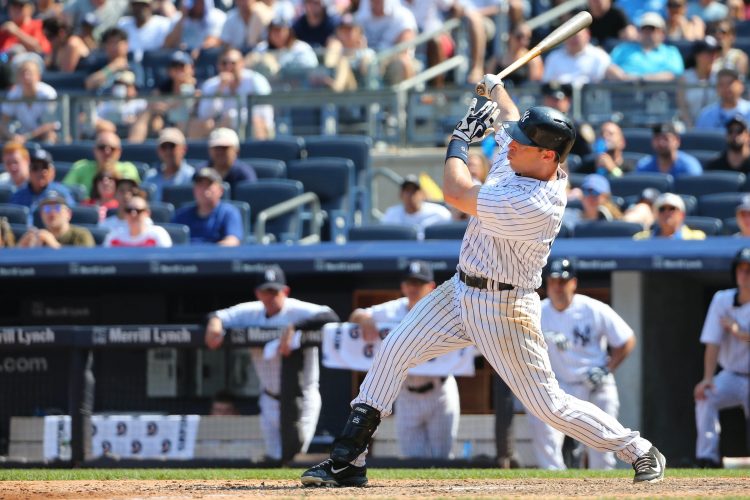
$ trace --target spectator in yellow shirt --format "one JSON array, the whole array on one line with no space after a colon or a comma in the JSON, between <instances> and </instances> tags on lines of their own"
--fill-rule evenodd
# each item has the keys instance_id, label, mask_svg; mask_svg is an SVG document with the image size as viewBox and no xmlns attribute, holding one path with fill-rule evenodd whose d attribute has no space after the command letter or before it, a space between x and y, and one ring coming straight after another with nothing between
<instances>
[{"instance_id":1,"label":"spectator in yellow shirt","mask_svg":"<svg viewBox=\"0 0 750 500\"><path fill-rule=\"evenodd\" d=\"M655 215L655 223L651 229L642 231L634 235L634 240L639 240L653 238L665 238L687 240L702 240L707 237L703 231L690 229L684 222L686 209L684 202L679 195L672 193L663 193L654 201L653 208Z\"/></svg>"}]
</instances>

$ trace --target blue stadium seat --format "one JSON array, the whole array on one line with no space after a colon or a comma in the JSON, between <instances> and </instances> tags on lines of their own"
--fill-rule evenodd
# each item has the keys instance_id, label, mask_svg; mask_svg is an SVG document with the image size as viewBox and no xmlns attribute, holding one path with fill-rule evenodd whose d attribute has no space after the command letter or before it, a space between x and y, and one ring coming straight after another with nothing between
<instances>
[{"instance_id":1,"label":"blue stadium seat","mask_svg":"<svg viewBox=\"0 0 750 500\"><path fill-rule=\"evenodd\" d=\"M55 162L60 161L75 162L82 159L94 159L94 141L77 141L76 143L64 144L53 144L45 145L44 149L48 151L52 156Z\"/></svg>"},{"instance_id":2,"label":"blue stadium seat","mask_svg":"<svg viewBox=\"0 0 750 500\"><path fill-rule=\"evenodd\" d=\"M81 185L75 184L73 185L66 185L76 203L84 202L88 197L88 195L85 187Z\"/></svg>"},{"instance_id":3,"label":"blue stadium seat","mask_svg":"<svg viewBox=\"0 0 750 500\"><path fill-rule=\"evenodd\" d=\"M0 184L0 204L7 204L11 198L15 191L14 185L6 184Z\"/></svg>"},{"instance_id":4,"label":"blue stadium seat","mask_svg":"<svg viewBox=\"0 0 750 500\"><path fill-rule=\"evenodd\" d=\"M84 73L88 75L104 67L108 62L107 56L102 49L93 51L86 57L79 60L76 70ZM84 89L82 85L80 89Z\"/></svg>"},{"instance_id":5,"label":"blue stadium seat","mask_svg":"<svg viewBox=\"0 0 750 500\"><path fill-rule=\"evenodd\" d=\"M70 161L59 161L53 157L55 169L55 181L61 182L70 170L74 162Z\"/></svg>"},{"instance_id":6,"label":"blue stadium seat","mask_svg":"<svg viewBox=\"0 0 750 500\"><path fill-rule=\"evenodd\" d=\"M88 224L77 224L77 225L85 228L90 231L92 235L97 246L101 246L104 242L106 238L109 233L109 229L100 227L96 225Z\"/></svg>"},{"instance_id":7,"label":"blue stadium seat","mask_svg":"<svg viewBox=\"0 0 750 500\"><path fill-rule=\"evenodd\" d=\"M624 197L635 196L640 195L645 188L654 188L662 192L670 192L673 188L673 178L670 174L656 173L640 173L634 172L623 175L622 177L610 179L610 186L613 195Z\"/></svg>"},{"instance_id":8,"label":"blue stadium seat","mask_svg":"<svg viewBox=\"0 0 750 500\"><path fill-rule=\"evenodd\" d=\"M425 227L425 231L424 236L425 240L462 240L469 221L456 221L445 223L435 224Z\"/></svg>"},{"instance_id":9,"label":"blue stadium seat","mask_svg":"<svg viewBox=\"0 0 750 500\"><path fill-rule=\"evenodd\" d=\"M649 155L653 154L652 141L652 130L645 128L626 128L622 129L625 140L625 150L629 152L641 153Z\"/></svg>"},{"instance_id":10,"label":"blue stadium seat","mask_svg":"<svg viewBox=\"0 0 750 500\"><path fill-rule=\"evenodd\" d=\"M585 178L585 177L590 174L576 173L570 173L569 176L569 182L572 188L573 187L580 187L582 184Z\"/></svg>"},{"instance_id":11,"label":"blue stadium seat","mask_svg":"<svg viewBox=\"0 0 750 500\"><path fill-rule=\"evenodd\" d=\"M351 227L349 228L348 241L374 241L397 240L417 240L417 232L414 227L397 225L378 224L374 225Z\"/></svg>"},{"instance_id":12,"label":"blue stadium seat","mask_svg":"<svg viewBox=\"0 0 750 500\"><path fill-rule=\"evenodd\" d=\"M219 59L222 50L221 46L216 48L204 49L201 50L198 57L195 61L195 76L199 81L203 81L216 75L218 72L217 68Z\"/></svg>"},{"instance_id":13,"label":"blue stadium seat","mask_svg":"<svg viewBox=\"0 0 750 500\"><path fill-rule=\"evenodd\" d=\"M750 196L746 193L723 193L704 195L699 198L698 209L698 215L712 217L723 219L734 217L736 213L736 207L742 203L745 197Z\"/></svg>"},{"instance_id":14,"label":"blue stadium seat","mask_svg":"<svg viewBox=\"0 0 750 500\"><path fill-rule=\"evenodd\" d=\"M147 164L152 164L158 162L159 160L157 153L157 144L153 141L140 143L123 143L122 148L121 161L127 161L135 163L141 162Z\"/></svg>"},{"instance_id":15,"label":"blue stadium seat","mask_svg":"<svg viewBox=\"0 0 750 500\"><path fill-rule=\"evenodd\" d=\"M187 204L194 203L193 190L193 184L185 184L181 185L164 186L162 190L162 202L170 203L177 209L178 209ZM224 194L222 198L225 202L231 199L231 190L229 184L225 182L224 185Z\"/></svg>"},{"instance_id":16,"label":"blue stadium seat","mask_svg":"<svg viewBox=\"0 0 750 500\"><path fill-rule=\"evenodd\" d=\"M139 187L146 193L147 200L159 201L161 200L156 200L157 191L157 187L153 184L149 183L141 183Z\"/></svg>"},{"instance_id":17,"label":"blue stadium seat","mask_svg":"<svg viewBox=\"0 0 750 500\"><path fill-rule=\"evenodd\" d=\"M729 235L734 235L740 231L738 223L736 217L731 218L723 219L724 234Z\"/></svg>"},{"instance_id":18,"label":"blue stadium seat","mask_svg":"<svg viewBox=\"0 0 750 500\"><path fill-rule=\"evenodd\" d=\"M251 213L251 222L254 229L259 213L270 207L291 199L302 194L304 190L302 183L296 180L284 179L262 179L256 182L242 182L236 185L232 199L246 202L250 205ZM274 219L269 220L266 225L266 234L272 234L280 242L288 239L297 240L301 234L301 208Z\"/></svg>"},{"instance_id":19,"label":"blue stadium seat","mask_svg":"<svg viewBox=\"0 0 750 500\"><path fill-rule=\"evenodd\" d=\"M251 234L251 209L250 205L246 202L237 200L229 200L228 203L230 203L237 208L240 212L243 224L244 236L241 241L247 241Z\"/></svg>"},{"instance_id":20,"label":"blue stadium seat","mask_svg":"<svg viewBox=\"0 0 750 500\"><path fill-rule=\"evenodd\" d=\"M684 222L689 228L703 231L708 236L716 236L722 234L723 225L722 220L714 217L694 216L687 216Z\"/></svg>"},{"instance_id":21,"label":"blue stadium seat","mask_svg":"<svg viewBox=\"0 0 750 500\"><path fill-rule=\"evenodd\" d=\"M644 229L640 224L615 220L617 221L596 221L584 222L576 224L573 230L573 238L579 238L610 237L631 237Z\"/></svg>"},{"instance_id":22,"label":"blue stadium seat","mask_svg":"<svg viewBox=\"0 0 750 500\"><path fill-rule=\"evenodd\" d=\"M168 79L168 71L172 56L176 50L172 49L158 49L154 50L145 51L141 62L144 72L145 82L145 86L151 88L155 88Z\"/></svg>"},{"instance_id":23,"label":"blue stadium seat","mask_svg":"<svg viewBox=\"0 0 750 500\"><path fill-rule=\"evenodd\" d=\"M29 209L27 206L5 203L0 205L0 217L6 217L9 223L27 225L29 221Z\"/></svg>"},{"instance_id":24,"label":"blue stadium seat","mask_svg":"<svg viewBox=\"0 0 750 500\"><path fill-rule=\"evenodd\" d=\"M687 149L681 149L686 153L691 155L698 159L704 169L709 163L717 158L721 153L721 151L711 150Z\"/></svg>"},{"instance_id":25,"label":"blue stadium seat","mask_svg":"<svg viewBox=\"0 0 750 500\"><path fill-rule=\"evenodd\" d=\"M718 153L725 149L726 145L726 132L722 130L691 129L686 131L681 134L681 145L680 149L685 150L701 150L714 151Z\"/></svg>"},{"instance_id":26,"label":"blue stadium seat","mask_svg":"<svg viewBox=\"0 0 750 500\"><path fill-rule=\"evenodd\" d=\"M89 73L82 71L76 71L71 73L56 71L45 71L42 77L42 81L55 88L58 94L81 92L84 90L84 83Z\"/></svg>"},{"instance_id":27,"label":"blue stadium seat","mask_svg":"<svg viewBox=\"0 0 750 500\"><path fill-rule=\"evenodd\" d=\"M272 140L241 142L239 156L243 158L262 158L275 159L283 161L287 164L291 161L302 158L302 153L305 147L305 141L299 137L290 136L286 137L278 137Z\"/></svg>"},{"instance_id":28,"label":"blue stadium seat","mask_svg":"<svg viewBox=\"0 0 750 500\"><path fill-rule=\"evenodd\" d=\"M21 237L29 230L29 226L25 223L24 224L10 223L11 230L14 236L16 243L20 240Z\"/></svg>"},{"instance_id":29,"label":"blue stadium seat","mask_svg":"<svg viewBox=\"0 0 750 500\"><path fill-rule=\"evenodd\" d=\"M746 20L742 21L735 22L735 34L737 38L746 38L750 37L750 20Z\"/></svg>"},{"instance_id":30,"label":"blue stadium seat","mask_svg":"<svg viewBox=\"0 0 750 500\"><path fill-rule=\"evenodd\" d=\"M171 221L175 211L175 208L173 204L166 202L162 202L150 201L149 205L151 213L151 219L156 223L167 223Z\"/></svg>"},{"instance_id":31,"label":"blue stadium seat","mask_svg":"<svg viewBox=\"0 0 750 500\"><path fill-rule=\"evenodd\" d=\"M573 231L569 225L565 223L561 224L561 225L560 229L556 238L571 238L573 235Z\"/></svg>"},{"instance_id":32,"label":"blue stadium seat","mask_svg":"<svg viewBox=\"0 0 750 500\"><path fill-rule=\"evenodd\" d=\"M280 178L286 178L286 164L283 160L264 158L243 158L242 161L252 166L256 173L259 179Z\"/></svg>"},{"instance_id":33,"label":"blue stadium seat","mask_svg":"<svg viewBox=\"0 0 750 500\"><path fill-rule=\"evenodd\" d=\"M70 223L78 225L83 224L97 225L99 221L99 211L98 207L92 206L79 205L71 207L72 214Z\"/></svg>"},{"instance_id":34,"label":"blue stadium seat","mask_svg":"<svg viewBox=\"0 0 750 500\"><path fill-rule=\"evenodd\" d=\"M708 171L699 176L688 176L678 177L675 181L675 193L688 194L699 197L709 194L732 192L739 192L745 182L746 178L744 174L739 172L719 171Z\"/></svg>"},{"instance_id":35,"label":"blue stadium seat","mask_svg":"<svg viewBox=\"0 0 750 500\"><path fill-rule=\"evenodd\" d=\"M158 225L164 228L169 234L172 240L173 245L186 245L190 244L190 228L186 225L175 223L158 223Z\"/></svg>"}]
</instances>

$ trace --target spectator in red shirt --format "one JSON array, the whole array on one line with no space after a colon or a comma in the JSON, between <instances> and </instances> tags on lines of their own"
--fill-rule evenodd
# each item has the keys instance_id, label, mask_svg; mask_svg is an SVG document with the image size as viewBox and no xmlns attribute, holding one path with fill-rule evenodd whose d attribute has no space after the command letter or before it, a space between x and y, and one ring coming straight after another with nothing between
<instances>
[{"instance_id":1,"label":"spectator in red shirt","mask_svg":"<svg viewBox=\"0 0 750 500\"><path fill-rule=\"evenodd\" d=\"M98 173L94 178L91 191L91 197L82 202L83 205L94 206L99 207L100 217L100 222L106 219L108 210L113 209L117 209L119 205L119 200L115 197L117 180L119 176L116 172L109 170L105 170Z\"/></svg>"},{"instance_id":2,"label":"spectator in red shirt","mask_svg":"<svg viewBox=\"0 0 750 500\"><path fill-rule=\"evenodd\" d=\"M34 6L31 0L9 0L8 7L9 20L0 25L0 52L5 52L15 45L20 44L28 51L32 52L48 54L51 50L51 46L42 29L42 19L32 19Z\"/></svg>"}]
</instances>

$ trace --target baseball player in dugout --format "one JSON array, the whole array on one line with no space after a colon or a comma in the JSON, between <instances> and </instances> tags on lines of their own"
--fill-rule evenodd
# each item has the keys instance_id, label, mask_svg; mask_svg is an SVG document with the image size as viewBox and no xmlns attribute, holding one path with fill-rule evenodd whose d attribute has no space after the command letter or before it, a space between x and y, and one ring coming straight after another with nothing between
<instances>
[{"instance_id":1,"label":"baseball player in dugout","mask_svg":"<svg viewBox=\"0 0 750 500\"><path fill-rule=\"evenodd\" d=\"M326 323L340 321L336 313L327 306L305 302L289 297L290 289L287 285L284 273L279 266L270 266L264 273L262 281L255 289L256 301L242 303L210 314L207 323L204 341L209 349L217 349L222 345L226 328L275 327L284 329L277 351L269 355L264 348L251 348L249 352L261 386L259 402L262 429L266 455L269 460L289 460L296 452L306 451L314 435L322 403L319 391L318 348L293 349L293 338L296 331L318 330ZM301 405L297 427L300 444L299 449L283 452L281 433L281 381L282 357L301 356Z\"/></svg>"},{"instance_id":2,"label":"baseball player in dugout","mask_svg":"<svg viewBox=\"0 0 750 500\"><path fill-rule=\"evenodd\" d=\"M434 377L407 375L402 388L395 402L395 422L401 455L410 458L450 458L452 446L457 434L460 414L460 403L457 383L453 376ZM389 325L395 327L419 301L436 288L432 269L428 263L423 261L411 261L399 286L404 297L363 309L357 309L351 314L349 321L360 325L365 341L375 341Z\"/></svg>"},{"instance_id":3,"label":"baseball player in dugout","mask_svg":"<svg viewBox=\"0 0 750 500\"><path fill-rule=\"evenodd\" d=\"M561 112L543 106L530 108L521 115L497 75L485 75L482 82L492 98L479 108L475 99L463 119L457 124L448 147L444 169L443 189L446 202L471 216L461 247L457 273L418 303L384 341L355 398L348 420L333 445L330 458L304 472L301 479L304 485L362 486L367 482L365 460L369 441L383 417L389 416L408 369L441 354L474 344L530 412L563 433L599 451L610 451L635 468L635 482L651 482L663 480L666 458L636 431L624 428L616 419L594 405L562 392L551 368L541 327L540 299L535 290L542 285L542 271L561 223L566 201L567 174L559 167L566 159L576 137L571 119ZM494 135L498 146L489 175L480 187L473 182L467 167L470 142L482 140L498 119L501 123Z\"/></svg>"},{"instance_id":4,"label":"baseball player in dugout","mask_svg":"<svg viewBox=\"0 0 750 500\"><path fill-rule=\"evenodd\" d=\"M621 317L609 306L595 299L576 293L578 282L574 265L568 258L554 260L550 263L546 283L547 298L541 302L541 326L548 348L550 362L561 389L580 400L592 403L613 417L618 417L619 399L613 372L632 351L636 342L633 331ZM536 417L531 416L534 455L540 468L551 469L564 469L563 452L564 434ZM616 464L614 453L587 448L588 469L613 469Z\"/></svg>"},{"instance_id":5,"label":"baseball player in dugout","mask_svg":"<svg viewBox=\"0 0 750 500\"><path fill-rule=\"evenodd\" d=\"M717 291L712 300L703 327L700 340L705 345L703 378L694 388L696 426L697 430L696 455L698 465L707 468L721 467L721 458L719 452L720 425L719 420L719 410L734 407L742 407L746 418L750 417L750 247L745 247L737 253L732 264L732 275L736 288ZM716 375L718 364L723 369Z\"/></svg>"}]
</instances>

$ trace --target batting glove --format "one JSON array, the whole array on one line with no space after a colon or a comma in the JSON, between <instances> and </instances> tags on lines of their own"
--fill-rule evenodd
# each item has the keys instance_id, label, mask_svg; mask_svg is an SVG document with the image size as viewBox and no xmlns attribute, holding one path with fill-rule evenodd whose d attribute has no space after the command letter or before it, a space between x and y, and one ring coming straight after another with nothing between
<instances>
[{"instance_id":1,"label":"batting glove","mask_svg":"<svg viewBox=\"0 0 750 500\"><path fill-rule=\"evenodd\" d=\"M545 335L550 343L552 343L556 346L559 351L563 352L569 350L569 341L567 337L563 333L557 332L549 332L545 334Z\"/></svg>"},{"instance_id":2,"label":"batting glove","mask_svg":"<svg viewBox=\"0 0 750 500\"><path fill-rule=\"evenodd\" d=\"M475 97L471 102L469 109L464 117L458 123L453 132L453 137L457 138L469 143L475 140L482 140L488 132L495 131L492 127L496 120L499 114L496 102L488 101L478 110L476 110L477 99Z\"/></svg>"},{"instance_id":3,"label":"batting glove","mask_svg":"<svg viewBox=\"0 0 750 500\"><path fill-rule=\"evenodd\" d=\"M504 84L501 78L494 74L485 74L483 78L480 83L484 85L487 90L487 95L490 96L494 88L498 85L504 88Z\"/></svg>"},{"instance_id":4,"label":"batting glove","mask_svg":"<svg viewBox=\"0 0 750 500\"><path fill-rule=\"evenodd\" d=\"M586 379L585 381L587 386L592 390L598 390L602 385L606 376L611 372L605 367L593 367L588 370Z\"/></svg>"}]
</instances>

